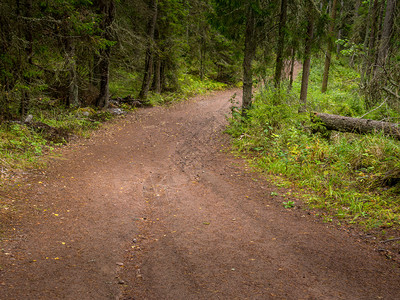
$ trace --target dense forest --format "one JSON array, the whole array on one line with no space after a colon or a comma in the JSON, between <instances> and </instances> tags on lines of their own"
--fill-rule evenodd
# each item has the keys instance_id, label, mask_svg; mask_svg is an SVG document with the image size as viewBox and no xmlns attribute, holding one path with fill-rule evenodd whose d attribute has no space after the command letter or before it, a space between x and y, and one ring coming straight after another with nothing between
<instances>
[{"instance_id":1,"label":"dense forest","mask_svg":"<svg viewBox=\"0 0 400 300\"><path fill-rule=\"evenodd\" d=\"M237 149L251 151L259 159L256 164L265 170L294 178L304 185L324 194L323 205L340 216L348 213L357 218L373 214L369 210L372 205L388 212L385 216L377 212L372 225L400 223L398 198L400 177L399 142L380 133L380 124L375 128L376 134L361 136L350 133L334 133L319 115L311 121L306 111L388 122L395 134L400 116L400 29L399 6L396 0L296 0L292 1L282 0L91 0L0 0L0 117L3 135L3 162L10 167L15 157L9 159L11 149L16 149L25 154L30 146L37 155L50 139L55 143L65 140L64 132L82 126L93 127L109 113L104 108L118 105L128 109L136 103L145 104L166 101L200 91L236 85L243 86L243 98L240 107L233 98L232 118L228 131L236 139ZM61 139L37 137L38 132L47 126L57 132ZM360 193L366 186L378 194L359 196L339 194L338 189ZM357 207L346 204L357 198L362 199ZM294 78L296 66L302 66L299 76ZM327 198L335 200L338 205L330 204Z\"/></svg>"},{"instance_id":2,"label":"dense forest","mask_svg":"<svg viewBox=\"0 0 400 300\"><path fill-rule=\"evenodd\" d=\"M329 73L332 54L348 58L346 62L360 74L359 86L365 97L365 103L370 108L384 100L392 109L397 109L399 81L398 22L395 0L311 1L208 1L186 0L152 1L130 0L110 1L68 0L42 1L28 0L12 1L2 0L0 22L1 29L0 48L1 119L13 119L25 116L32 106L41 105L50 98L56 99L67 107L91 105L99 107L107 107L111 89L118 81L127 80L134 97L146 99L149 93L159 93L179 90L184 75L192 75L202 79L209 78L231 84L243 79L244 107L250 105L253 80L273 81L275 88L280 86L284 75L290 74L295 61L302 61L303 67L300 101L306 106L310 64L313 56L324 56L325 64L321 89L324 93L329 87ZM119 93L115 87L111 92L111 97Z\"/></svg>"}]
</instances>

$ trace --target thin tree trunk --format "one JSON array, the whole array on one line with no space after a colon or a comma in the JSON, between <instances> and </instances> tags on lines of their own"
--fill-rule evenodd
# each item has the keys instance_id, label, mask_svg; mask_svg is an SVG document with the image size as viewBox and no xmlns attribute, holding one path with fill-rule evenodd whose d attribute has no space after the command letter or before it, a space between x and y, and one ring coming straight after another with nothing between
<instances>
[{"instance_id":1,"label":"thin tree trunk","mask_svg":"<svg viewBox=\"0 0 400 300\"><path fill-rule=\"evenodd\" d=\"M368 52L367 51L369 43L370 36L370 32L372 25L372 18L371 18L368 13L367 17L367 21L364 39L363 45L365 52ZM360 80L362 86L365 86L366 82L366 74L368 66L368 54L366 53L363 58ZM373 2L371 0L369 3L369 7L368 11L371 12L373 6Z\"/></svg>"},{"instance_id":2,"label":"thin tree trunk","mask_svg":"<svg viewBox=\"0 0 400 300\"><path fill-rule=\"evenodd\" d=\"M252 62L254 58L255 54L256 46L255 23L255 18L253 9L249 5L247 9L246 23L245 38L245 45L243 65L243 89L242 108L242 112L243 116L246 116L247 111L250 107L252 102L252 87L253 83L252 74Z\"/></svg>"},{"instance_id":3,"label":"thin tree trunk","mask_svg":"<svg viewBox=\"0 0 400 300\"><path fill-rule=\"evenodd\" d=\"M366 77L366 81L368 81L370 77L373 62L375 55L375 44L377 33L377 27L378 23L377 20L379 16L378 12L379 10L379 0L374 0L374 3L372 9L371 22L370 37L369 35L368 52L366 62L366 73L365 71Z\"/></svg>"},{"instance_id":4,"label":"thin tree trunk","mask_svg":"<svg viewBox=\"0 0 400 300\"><path fill-rule=\"evenodd\" d=\"M66 48L68 60L69 72L69 81L67 101L67 106L78 106L79 104L79 95L78 82L76 66L75 51L75 46L74 41L67 37L66 40Z\"/></svg>"},{"instance_id":5,"label":"thin tree trunk","mask_svg":"<svg viewBox=\"0 0 400 300\"><path fill-rule=\"evenodd\" d=\"M200 78L202 82L204 80L205 72L204 68L205 54L205 40L203 36L201 37L200 54Z\"/></svg>"},{"instance_id":6,"label":"thin tree trunk","mask_svg":"<svg viewBox=\"0 0 400 300\"><path fill-rule=\"evenodd\" d=\"M314 30L314 21L312 11L310 11L307 27L307 33L305 41L305 49L303 67L302 77L302 81L300 95L300 102L299 113L306 111L307 101L308 82L309 80L311 61L311 54L313 38Z\"/></svg>"},{"instance_id":7,"label":"thin tree trunk","mask_svg":"<svg viewBox=\"0 0 400 300\"><path fill-rule=\"evenodd\" d=\"M385 1L384 1L380 3L380 10L377 21L378 25L378 28L376 38L376 43L374 55L374 59L372 71L373 71L373 77L376 77L378 69L378 65L379 51L380 46L379 44L381 40L383 23L384 16L385 10Z\"/></svg>"},{"instance_id":8,"label":"thin tree trunk","mask_svg":"<svg viewBox=\"0 0 400 300\"><path fill-rule=\"evenodd\" d=\"M25 62L23 63L24 67L21 68L22 76L25 85L29 87L31 83L31 79L28 75L24 75L27 73L23 68L28 66L32 64L33 50L33 41L32 30L29 19L32 15L32 7L33 5L32 0L26 0L21 9L20 5L22 4L18 1L17 4L17 8L18 16L23 15L25 18L22 27L22 31L21 35L24 36L27 42L25 49ZM25 89L21 98L19 111L22 120L24 120L28 110L30 102L30 98L29 91ZM21 10L23 12L21 15Z\"/></svg>"},{"instance_id":9,"label":"thin tree trunk","mask_svg":"<svg viewBox=\"0 0 400 300\"><path fill-rule=\"evenodd\" d=\"M100 75L100 85L99 96L95 104L99 107L107 107L108 105L110 95L109 92L109 65L111 50L111 46L106 46L101 52L101 59L99 63ZM115 16L115 5L114 0L102 0L100 7L104 18L103 23L103 29L105 33L104 37L108 40L112 39L110 28L114 20Z\"/></svg>"},{"instance_id":10,"label":"thin tree trunk","mask_svg":"<svg viewBox=\"0 0 400 300\"><path fill-rule=\"evenodd\" d=\"M161 92L161 57L157 54L155 61L154 68L153 87L152 87L155 93L160 94Z\"/></svg>"},{"instance_id":11,"label":"thin tree trunk","mask_svg":"<svg viewBox=\"0 0 400 300\"><path fill-rule=\"evenodd\" d=\"M286 31L285 29L286 25L287 13L287 0L281 0L281 4L280 17L279 26L277 50L276 65L275 71L274 82L275 88L279 87L281 80L282 76L283 62L283 52L284 48Z\"/></svg>"},{"instance_id":12,"label":"thin tree trunk","mask_svg":"<svg viewBox=\"0 0 400 300\"><path fill-rule=\"evenodd\" d=\"M291 91L293 85L294 73L295 57L295 49L293 46L292 51L292 52L290 64L290 69L289 80L288 91Z\"/></svg>"},{"instance_id":13,"label":"thin tree trunk","mask_svg":"<svg viewBox=\"0 0 400 300\"><path fill-rule=\"evenodd\" d=\"M157 21L158 7L158 0L152 0L151 3L152 17L148 24L148 40L146 52L144 77L143 78L141 90L139 94L139 99L146 99L150 88L151 80L153 70L154 50L153 52L155 30Z\"/></svg>"},{"instance_id":14,"label":"thin tree trunk","mask_svg":"<svg viewBox=\"0 0 400 300\"><path fill-rule=\"evenodd\" d=\"M101 107L107 107L110 95L109 92L109 65L110 49L105 49L102 53L102 58L100 62L99 61L100 75L100 82L99 97L98 97L96 102L96 106Z\"/></svg>"},{"instance_id":15,"label":"thin tree trunk","mask_svg":"<svg viewBox=\"0 0 400 300\"><path fill-rule=\"evenodd\" d=\"M329 72L331 61L331 55L333 48L333 41L331 40L333 36L334 32L336 16L336 12L337 0L333 0L331 13L331 17L328 35L329 41L328 39L328 44L325 61L322 85L322 90L321 88L322 93L325 93L327 89L328 82Z\"/></svg>"},{"instance_id":16,"label":"thin tree trunk","mask_svg":"<svg viewBox=\"0 0 400 300\"><path fill-rule=\"evenodd\" d=\"M384 66L389 48L390 37L391 37L393 25L394 15L396 3L396 0L387 0L386 12L385 15L380 44L378 58L378 63L380 66Z\"/></svg>"},{"instance_id":17,"label":"thin tree trunk","mask_svg":"<svg viewBox=\"0 0 400 300\"><path fill-rule=\"evenodd\" d=\"M341 20L342 18L344 6L344 2L345 1L341 0L340 5L341 8L340 11L339 19ZM341 39L343 34L343 26L344 25L340 26L339 31L338 29L337 39ZM336 51L337 55L339 55L342 48L342 46L339 42L336 46ZM339 22L341 22L340 20Z\"/></svg>"}]
</instances>

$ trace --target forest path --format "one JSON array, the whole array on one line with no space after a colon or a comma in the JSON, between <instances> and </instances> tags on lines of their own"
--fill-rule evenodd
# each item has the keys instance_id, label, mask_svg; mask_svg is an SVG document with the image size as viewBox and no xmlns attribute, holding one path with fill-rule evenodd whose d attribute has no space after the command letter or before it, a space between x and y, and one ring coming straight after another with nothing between
<instances>
[{"instance_id":1,"label":"forest path","mask_svg":"<svg viewBox=\"0 0 400 300\"><path fill-rule=\"evenodd\" d=\"M0 265L0 299L400 299L400 272L399 267L347 232L322 223L302 209L284 209L280 203L289 199L271 193L283 194L288 191L274 187L256 174L251 173L241 161L222 151L228 138L222 132L226 124L225 115L229 113L229 100L235 91L223 91L165 108L143 109L98 132L90 139L64 148L62 158L53 160L45 174L32 176L19 187L11 189L6 196L20 209L9 215L8 225L15 229L1 242Z\"/></svg>"}]
</instances>

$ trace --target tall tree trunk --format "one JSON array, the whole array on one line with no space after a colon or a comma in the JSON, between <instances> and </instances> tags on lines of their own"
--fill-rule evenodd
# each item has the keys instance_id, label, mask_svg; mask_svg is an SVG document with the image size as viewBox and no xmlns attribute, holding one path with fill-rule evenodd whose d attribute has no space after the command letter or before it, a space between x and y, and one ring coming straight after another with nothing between
<instances>
[{"instance_id":1,"label":"tall tree trunk","mask_svg":"<svg viewBox=\"0 0 400 300\"><path fill-rule=\"evenodd\" d=\"M111 51L111 46L107 45L105 48L100 51L101 57L99 62L100 78L100 86L99 95L95 104L99 107L107 107L108 105L110 95L109 94L109 63ZM100 6L101 12L103 16L102 28L105 34L104 35L105 39L109 41L112 39L112 35L110 31L110 27L114 21L115 15L115 5L114 0L100 0Z\"/></svg>"},{"instance_id":2,"label":"tall tree trunk","mask_svg":"<svg viewBox=\"0 0 400 300\"><path fill-rule=\"evenodd\" d=\"M328 43L325 61L322 85L322 90L321 88L322 93L325 93L327 89L328 82L329 72L331 61L331 55L333 48L333 43L332 39L334 32L336 16L336 12L337 0L333 0L332 4L331 17L329 28L328 37Z\"/></svg>"},{"instance_id":3,"label":"tall tree trunk","mask_svg":"<svg viewBox=\"0 0 400 300\"><path fill-rule=\"evenodd\" d=\"M110 49L104 49L101 53L102 58L101 59L99 63L100 75L100 82L99 95L96 101L96 106L99 107L107 107L108 105L110 95L109 92L109 67Z\"/></svg>"},{"instance_id":4,"label":"tall tree trunk","mask_svg":"<svg viewBox=\"0 0 400 300\"><path fill-rule=\"evenodd\" d=\"M161 67L162 63L161 58L159 54L156 54L155 58L154 69L154 74L152 88L153 89L155 93L160 94L162 90L161 87Z\"/></svg>"},{"instance_id":5,"label":"tall tree trunk","mask_svg":"<svg viewBox=\"0 0 400 300\"><path fill-rule=\"evenodd\" d=\"M285 26L286 28L287 10L287 0L281 0L281 4L280 17L279 26L277 50L276 65L275 71L274 82L275 88L279 87L282 76L283 62L283 52L284 48L286 31Z\"/></svg>"},{"instance_id":6,"label":"tall tree trunk","mask_svg":"<svg viewBox=\"0 0 400 300\"><path fill-rule=\"evenodd\" d=\"M28 90L31 84L31 79L29 75L27 75L26 68L31 67L32 63L33 53L33 38L31 25L29 20L32 15L32 8L33 4L32 0L26 0L21 3L17 0L17 13L19 17L22 16L25 18L22 24L21 36L25 37L26 42L25 51L25 61L21 62L23 64L20 68L21 75L23 82L27 87L23 92L20 103L19 112L23 121L28 111L30 100L30 96Z\"/></svg>"},{"instance_id":7,"label":"tall tree trunk","mask_svg":"<svg viewBox=\"0 0 400 300\"><path fill-rule=\"evenodd\" d=\"M378 64L383 67L385 64L386 59L388 51L389 51L389 44L392 32L394 16L396 3L396 0L387 0L387 3L385 16L384 21L380 43L378 58Z\"/></svg>"},{"instance_id":8,"label":"tall tree trunk","mask_svg":"<svg viewBox=\"0 0 400 300\"><path fill-rule=\"evenodd\" d=\"M365 80L367 81L369 80L372 69L372 67L374 60L376 50L375 43L377 35L377 30L379 14L379 0L374 0L371 17L371 25L369 38L368 47L368 51L366 61L366 65Z\"/></svg>"},{"instance_id":9,"label":"tall tree trunk","mask_svg":"<svg viewBox=\"0 0 400 300\"><path fill-rule=\"evenodd\" d=\"M314 30L314 20L312 11L310 8L309 13L309 17L307 27L307 34L305 40L305 49L303 66L302 77L302 81L300 95L300 102L299 113L306 111L307 99L308 84L310 72L311 60L311 53L313 40Z\"/></svg>"},{"instance_id":10,"label":"tall tree trunk","mask_svg":"<svg viewBox=\"0 0 400 300\"><path fill-rule=\"evenodd\" d=\"M369 13L367 16L367 21L364 38L363 47L365 51L366 52L368 52L368 48L370 36L370 32L372 25L372 17L369 16ZM365 86L366 82L366 74L368 66L368 54L366 53L363 59L360 80L362 86ZM374 2L370 1L368 11L371 12L373 7L373 3Z\"/></svg>"},{"instance_id":11,"label":"tall tree trunk","mask_svg":"<svg viewBox=\"0 0 400 300\"><path fill-rule=\"evenodd\" d=\"M372 77L376 77L378 69L378 65L379 49L380 45L379 44L381 39L383 23L384 16L385 10L385 1L381 1L379 4L379 11L378 16L376 21L378 25L377 26L377 30L376 34L375 43L374 55L372 59Z\"/></svg>"},{"instance_id":12,"label":"tall tree trunk","mask_svg":"<svg viewBox=\"0 0 400 300\"><path fill-rule=\"evenodd\" d=\"M291 51L292 51L290 65L289 83L288 87L288 91L291 91L293 84L294 74L295 56L295 48L293 47Z\"/></svg>"},{"instance_id":13,"label":"tall tree trunk","mask_svg":"<svg viewBox=\"0 0 400 300\"><path fill-rule=\"evenodd\" d=\"M202 82L204 79L205 73L205 69L204 65L205 61L205 40L204 36L201 37L200 48L200 78Z\"/></svg>"},{"instance_id":14,"label":"tall tree trunk","mask_svg":"<svg viewBox=\"0 0 400 300\"><path fill-rule=\"evenodd\" d=\"M251 106L252 100L252 87L253 83L252 74L252 62L255 56L256 44L255 23L255 19L254 12L250 5L249 5L247 9L246 18L245 41L245 45L243 65L243 87L242 110L242 114L246 117L247 109Z\"/></svg>"},{"instance_id":15,"label":"tall tree trunk","mask_svg":"<svg viewBox=\"0 0 400 300\"><path fill-rule=\"evenodd\" d=\"M153 52L154 44L154 38L156 25L157 21L158 7L158 0L152 0L150 4L152 12L152 17L148 24L148 37L146 53L145 62L145 67L141 90L139 94L139 99L146 99L150 88L151 80L153 70L154 50Z\"/></svg>"},{"instance_id":16,"label":"tall tree trunk","mask_svg":"<svg viewBox=\"0 0 400 300\"><path fill-rule=\"evenodd\" d=\"M68 90L67 103L66 103L68 107L73 106L78 106L79 104L79 95L78 82L76 65L75 52L75 44L71 37L66 37L65 41L65 45L68 64L69 74Z\"/></svg>"}]
</instances>

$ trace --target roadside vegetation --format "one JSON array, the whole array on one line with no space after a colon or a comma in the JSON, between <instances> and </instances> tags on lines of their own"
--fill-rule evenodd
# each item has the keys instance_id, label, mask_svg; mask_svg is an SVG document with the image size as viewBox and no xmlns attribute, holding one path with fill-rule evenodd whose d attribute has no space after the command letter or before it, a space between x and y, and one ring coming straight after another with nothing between
<instances>
[{"instance_id":1,"label":"roadside vegetation","mask_svg":"<svg viewBox=\"0 0 400 300\"><path fill-rule=\"evenodd\" d=\"M360 224L366 229L395 227L399 228L400 222L400 142L379 133L367 135L361 135L323 130L323 125L312 123L309 113L297 114L301 104L298 99L302 77L297 77L292 89L289 93L286 88L276 89L272 85L261 86L255 96L252 106L247 113L247 117L243 118L240 109L234 105L227 132L232 135L234 148L237 153L246 153L252 165L262 172L283 177L281 185L289 187L293 184L302 192L298 195L312 208L322 209L322 217L328 222ZM319 59L315 59L311 68L308 104L309 110L356 117L365 116L374 119L380 119L384 115L394 118L399 117L399 113L385 105L377 109L368 111L357 84L359 76L353 69L345 66L342 61L336 60L331 72L330 82L331 87L327 93L321 93L320 89L323 69L323 62Z\"/></svg>"},{"instance_id":2,"label":"roadside vegetation","mask_svg":"<svg viewBox=\"0 0 400 300\"><path fill-rule=\"evenodd\" d=\"M111 103L111 110L100 109L92 106L67 108L59 101L49 98L41 98L36 101L31 101L30 108L26 115L32 115L32 120L28 122L14 121L3 122L0 126L0 158L3 177L7 177L9 171L20 169L34 168L43 166L42 156L67 142L74 137L89 137L92 131L99 128L103 123L121 115L113 113L113 108L119 108L122 115L127 112L134 111L137 107L123 103ZM182 76L180 89L174 92L160 94L150 93L148 97L148 105L152 106L169 104L178 101L184 100L195 95L205 94L209 92L226 88L226 84L214 81L210 79L203 80L191 75ZM135 91L116 88L122 85L130 78L135 77L125 73L126 77L118 77L123 83L115 81L110 84L113 97L136 97L130 94ZM9 107L11 112L14 107ZM19 109L16 105L15 110Z\"/></svg>"}]
</instances>

